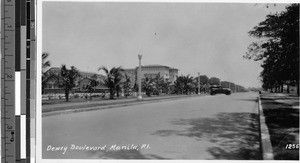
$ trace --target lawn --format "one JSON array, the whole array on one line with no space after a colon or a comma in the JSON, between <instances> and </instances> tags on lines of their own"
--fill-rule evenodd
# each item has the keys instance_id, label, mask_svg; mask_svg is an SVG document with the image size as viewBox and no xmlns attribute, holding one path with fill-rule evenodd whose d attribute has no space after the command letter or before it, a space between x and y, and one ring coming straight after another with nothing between
<instances>
[{"instance_id":1,"label":"lawn","mask_svg":"<svg viewBox=\"0 0 300 163\"><path fill-rule=\"evenodd\" d=\"M266 119L266 124L269 130L271 142L273 148L274 158L276 160L299 160L299 108L295 107L295 105L299 105L299 97L291 96L285 95L287 96L272 96L271 94L261 95L262 104L263 108L263 112Z\"/></svg>"}]
</instances>

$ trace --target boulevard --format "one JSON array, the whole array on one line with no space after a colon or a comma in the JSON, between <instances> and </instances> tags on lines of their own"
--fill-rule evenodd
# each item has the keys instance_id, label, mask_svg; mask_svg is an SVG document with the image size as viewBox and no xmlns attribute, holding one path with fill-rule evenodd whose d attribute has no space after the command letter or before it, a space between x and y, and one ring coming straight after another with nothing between
<instances>
[{"instance_id":1,"label":"boulevard","mask_svg":"<svg viewBox=\"0 0 300 163\"><path fill-rule=\"evenodd\" d=\"M42 129L43 139L42 146L43 152L43 158L93 159L229 159L236 160L261 159L259 136L257 93L246 92L248 93L238 93L228 96L224 95L204 96L176 100L145 104L109 109L43 117L43 125Z\"/></svg>"}]
</instances>

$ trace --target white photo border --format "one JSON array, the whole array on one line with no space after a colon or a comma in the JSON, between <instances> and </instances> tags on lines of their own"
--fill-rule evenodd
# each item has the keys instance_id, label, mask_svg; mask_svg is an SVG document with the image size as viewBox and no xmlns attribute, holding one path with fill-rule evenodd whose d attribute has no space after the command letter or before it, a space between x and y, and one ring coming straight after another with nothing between
<instances>
[{"instance_id":1,"label":"white photo border","mask_svg":"<svg viewBox=\"0 0 300 163\"><path fill-rule=\"evenodd\" d=\"M69 162L76 163L82 163L84 162L89 163L110 162L108 163L115 162L129 163L134 162L140 162L141 160L110 160L90 159L43 159L42 156L42 99L41 82L42 64L41 66L42 60L42 28L43 30L42 21L43 16L42 13L43 9L42 4L45 2L83 2L87 3L92 2L159 2L177 2L188 3L197 2L204 3L202 2L209 3L300 3L300 0L185 0L187 1L179 0L165 0L161 1L155 0L150 1L138 0L79 0L36 0L36 60L36 69L37 67L36 74L36 78L37 76L36 83L36 112L31 114L35 114L36 120L36 138L35 143L36 141L36 146L30 148L35 151L35 158L31 158L31 162L44 163L71 163ZM180 163L187 162L221 162L243 162L246 160L230 160L226 161L216 160L143 160L141 161L154 162L159 162L164 161L162 162L172 163L176 162ZM262 162L265 160L257 161L250 161L253 162ZM290 161L284 161L287 162L292 162Z\"/></svg>"}]
</instances>

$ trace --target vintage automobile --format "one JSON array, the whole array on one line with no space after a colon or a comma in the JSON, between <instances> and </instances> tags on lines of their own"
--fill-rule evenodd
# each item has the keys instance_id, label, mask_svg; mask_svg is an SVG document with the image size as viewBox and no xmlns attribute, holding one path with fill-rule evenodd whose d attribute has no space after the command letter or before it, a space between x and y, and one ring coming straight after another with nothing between
<instances>
[{"instance_id":1,"label":"vintage automobile","mask_svg":"<svg viewBox=\"0 0 300 163\"><path fill-rule=\"evenodd\" d=\"M231 94L231 90L228 88L224 88L220 85L214 85L210 86L210 94L212 95L219 94L217 93L222 94L230 95Z\"/></svg>"}]
</instances>

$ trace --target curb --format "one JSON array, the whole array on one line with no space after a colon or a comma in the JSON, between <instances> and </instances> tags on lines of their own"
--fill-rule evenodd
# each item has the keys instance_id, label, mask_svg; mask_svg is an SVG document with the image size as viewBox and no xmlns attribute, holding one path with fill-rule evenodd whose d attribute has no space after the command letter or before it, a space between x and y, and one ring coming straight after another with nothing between
<instances>
[{"instance_id":1,"label":"curb","mask_svg":"<svg viewBox=\"0 0 300 163\"><path fill-rule=\"evenodd\" d=\"M268 128L265 122L265 116L263 114L263 108L262 108L260 96L258 98L258 108L259 112L260 128L260 132L261 144L262 154L263 160L274 160L273 148L271 144L269 132Z\"/></svg>"},{"instance_id":2,"label":"curb","mask_svg":"<svg viewBox=\"0 0 300 163\"><path fill-rule=\"evenodd\" d=\"M116 108L128 106L140 105L143 104L154 103L166 101L173 101L182 99L187 98L204 97L202 96L191 96L187 97L181 97L169 98L154 100L147 100L139 102L137 102L135 101L122 104L116 104L104 106L97 106L85 108L71 109L66 110L62 110L46 112L42 113L42 117L44 117L56 115L60 115L74 113L84 112L88 111L101 110L105 109Z\"/></svg>"}]
</instances>

